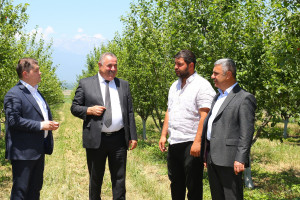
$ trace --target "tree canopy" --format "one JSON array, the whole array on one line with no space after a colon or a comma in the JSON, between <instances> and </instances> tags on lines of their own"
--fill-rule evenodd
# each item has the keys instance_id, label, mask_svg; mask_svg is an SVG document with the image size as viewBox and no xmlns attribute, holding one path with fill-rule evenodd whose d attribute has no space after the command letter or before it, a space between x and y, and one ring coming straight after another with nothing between
<instances>
[{"instance_id":1,"label":"tree canopy","mask_svg":"<svg viewBox=\"0 0 300 200\"><path fill-rule=\"evenodd\" d=\"M299 33L300 29L300 5L297 1L289 0L261 0L257 1L249 0L184 0L180 1L164 0L138 0L135 4L131 3L130 12L121 18L125 28L121 34L117 33L114 39L107 44L99 47L98 51L112 51L117 55L119 64L119 75L130 82L135 110L144 122L151 115L159 129L162 125L163 113L167 107L167 96L170 85L176 78L173 69L173 57L180 49L188 49L193 51L198 59L196 69L198 73L209 80L212 72L213 64L217 59L228 57L236 61L238 70L237 77L239 84L245 89L255 95L258 106L256 118L262 122L257 124L255 137L267 136L272 139L277 135L266 133L265 129L270 122L274 125L283 119L288 119L292 117L294 121L299 123L299 77L300 41Z\"/></svg>"},{"instance_id":2,"label":"tree canopy","mask_svg":"<svg viewBox=\"0 0 300 200\"><path fill-rule=\"evenodd\" d=\"M25 33L24 28L29 17L26 13L26 10L29 4L21 4L14 6L11 1L1 0L0 9L0 86L1 84L0 93L0 107L3 108L3 102L6 92L17 83L18 77L15 68L20 58L27 57L31 57L38 60L42 75L42 81L39 85L39 89L43 94L49 104L53 106L63 101L62 86L62 82L60 81L55 73L56 67L53 66L52 57L51 43L47 43L42 39L37 39L37 34L30 35Z\"/></svg>"}]
</instances>

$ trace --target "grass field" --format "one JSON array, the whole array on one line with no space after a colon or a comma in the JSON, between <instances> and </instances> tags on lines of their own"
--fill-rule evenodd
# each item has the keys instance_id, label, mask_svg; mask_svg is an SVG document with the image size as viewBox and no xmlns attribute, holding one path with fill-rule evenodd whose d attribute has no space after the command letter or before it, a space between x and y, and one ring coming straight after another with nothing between
<instances>
[{"instance_id":1,"label":"grass field","mask_svg":"<svg viewBox=\"0 0 300 200\"><path fill-rule=\"evenodd\" d=\"M81 120L72 116L70 112L70 100L62 106L55 118L60 122L60 129L54 132L55 142L54 153L50 156L46 156L46 163L44 175L44 183L41 195L41 200L83 200L88 199L88 173L85 155L85 151L82 147L81 134L82 124ZM270 141L266 139L259 139L254 145L251 152L252 162L252 172L255 189L245 189L245 199L300 199L300 158L299 154L300 150L299 140L286 140L282 143L278 141ZM145 141L139 140L138 148L128 153L127 176L126 183L128 200L170 200L170 190L166 164L166 154L159 151L158 146L159 134L150 121L148 126L147 135L148 139ZM4 160L4 140L3 135L0 139L0 199L5 200L9 198L12 181L10 164ZM111 194L111 184L108 169L106 172L102 189L102 199L107 200L112 199ZM204 172L204 199L211 199L206 170ZM137 123L138 131L141 137L142 128L141 121L137 117ZM299 132L299 126L295 126L296 131Z\"/></svg>"}]
</instances>

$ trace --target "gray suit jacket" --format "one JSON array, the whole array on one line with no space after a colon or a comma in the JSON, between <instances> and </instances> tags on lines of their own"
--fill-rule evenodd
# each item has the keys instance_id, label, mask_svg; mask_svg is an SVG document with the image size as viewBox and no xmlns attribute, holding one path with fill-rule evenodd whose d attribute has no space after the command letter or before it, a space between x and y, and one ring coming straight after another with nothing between
<instances>
[{"instance_id":1,"label":"gray suit jacket","mask_svg":"<svg viewBox=\"0 0 300 200\"><path fill-rule=\"evenodd\" d=\"M212 124L211 138L209 150L211 157L211 161L216 165L220 166L233 167L234 161L243 162L247 168L249 161L249 157L250 149L254 131L256 100L253 95L240 88L240 86L236 85L227 97L221 106ZM210 111L204 122L202 140L205 145L205 155L207 155L207 142L206 137L208 120L211 115L211 111ZM219 95L217 94L214 99L212 105L212 109Z\"/></svg>"},{"instance_id":2,"label":"gray suit jacket","mask_svg":"<svg viewBox=\"0 0 300 200\"><path fill-rule=\"evenodd\" d=\"M95 105L99 105L104 106L104 102L102 97L101 90L99 83L98 74L91 77L85 78L80 80L79 85L76 91L74 99L71 107L71 111L73 115L80 118L84 120L83 123L83 148L99 148L101 141L101 132L103 124L103 115L97 116L87 115L87 108ZM133 108L132 103L132 99L130 91L128 82L121 79L115 78L114 80L117 88L120 100L121 107L124 126L126 144L128 145L129 140L137 140L136 128Z\"/></svg>"}]
</instances>

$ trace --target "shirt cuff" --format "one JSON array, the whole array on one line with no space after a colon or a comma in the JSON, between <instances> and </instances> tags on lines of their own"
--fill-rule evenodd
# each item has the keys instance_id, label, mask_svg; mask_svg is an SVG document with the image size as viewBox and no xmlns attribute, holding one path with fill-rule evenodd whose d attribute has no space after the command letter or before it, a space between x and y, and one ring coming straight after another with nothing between
<instances>
[{"instance_id":1,"label":"shirt cuff","mask_svg":"<svg viewBox=\"0 0 300 200\"><path fill-rule=\"evenodd\" d=\"M40 122L40 130L43 130L43 127L44 123L42 122Z\"/></svg>"},{"instance_id":2,"label":"shirt cuff","mask_svg":"<svg viewBox=\"0 0 300 200\"><path fill-rule=\"evenodd\" d=\"M203 105L202 103L198 109L203 108L207 108L211 109L211 103L203 103Z\"/></svg>"}]
</instances>

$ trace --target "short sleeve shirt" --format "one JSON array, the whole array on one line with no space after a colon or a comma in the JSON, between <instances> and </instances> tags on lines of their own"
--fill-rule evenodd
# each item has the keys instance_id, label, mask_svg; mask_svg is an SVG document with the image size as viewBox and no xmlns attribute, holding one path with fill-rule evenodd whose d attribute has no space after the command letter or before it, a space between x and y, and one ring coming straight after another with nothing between
<instances>
[{"instance_id":1,"label":"short sleeve shirt","mask_svg":"<svg viewBox=\"0 0 300 200\"><path fill-rule=\"evenodd\" d=\"M197 131L200 118L199 109L202 108L210 108L213 99L216 94L210 83L207 80L200 76L196 72L188 78L184 87L181 90L181 78L174 82L170 88L168 98L168 111L169 115L168 128L168 132L169 136L168 141L171 144L181 143L190 141L194 141Z\"/></svg>"}]
</instances>

